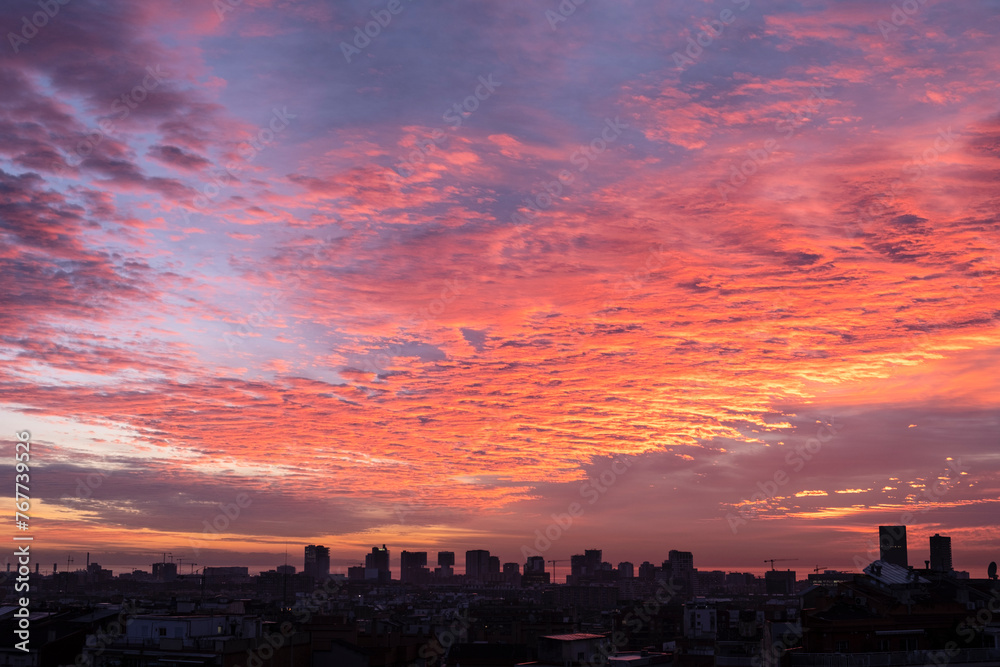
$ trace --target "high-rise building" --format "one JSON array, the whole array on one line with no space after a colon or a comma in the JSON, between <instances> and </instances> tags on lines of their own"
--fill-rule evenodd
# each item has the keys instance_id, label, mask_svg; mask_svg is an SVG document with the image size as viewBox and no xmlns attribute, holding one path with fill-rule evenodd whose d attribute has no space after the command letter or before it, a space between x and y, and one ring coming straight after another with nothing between
<instances>
[{"instance_id":1,"label":"high-rise building","mask_svg":"<svg viewBox=\"0 0 1000 667\"><path fill-rule=\"evenodd\" d=\"M906 536L906 529L905 525L893 525L889 526L879 526L879 534L880 560L903 567L908 567L907 547Z\"/></svg>"},{"instance_id":2,"label":"high-rise building","mask_svg":"<svg viewBox=\"0 0 1000 667\"><path fill-rule=\"evenodd\" d=\"M571 556L571 571L570 576L572 577L571 581L575 582L586 575L586 560L584 554L576 554Z\"/></svg>"},{"instance_id":3,"label":"high-rise building","mask_svg":"<svg viewBox=\"0 0 1000 667\"><path fill-rule=\"evenodd\" d=\"M670 566L672 576L686 576L694 570L693 561L693 556L692 552L674 550L670 550L668 554L668 559Z\"/></svg>"},{"instance_id":4,"label":"high-rise building","mask_svg":"<svg viewBox=\"0 0 1000 667\"><path fill-rule=\"evenodd\" d=\"M687 596L694 595L697 590L697 578L693 563L693 552L670 550L668 554L668 559L663 565L663 576L675 585L679 586L681 594Z\"/></svg>"},{"instance_id":5,"label":"high-rise building","mask_svg":"<svg viewBox=\"0 0 1000 667\"><path fill-rule=\"evenodd\" d=\"M725 583L727 588L734 593L742 593L751 591L756 588L758 580L752 573L737 573L733 572L726 575Z\"/></svg>"},{"instance_id":6,"label":"high-rise building","mask_svg":"<svg viewBox=\"0 0 1000 667\"><path fill-rule=\"evenodd\" d=\"M633 563L629 562L620 562L617 567L619 579L629 579L634 578L634 567Z\"/></svg>"},{"instance_id":7,"label":"high-rise building","mask_svg":"<svg viewBox=\"0 0 1000 667\"><path fill-rule=\"evenodd\" d=\"M391 572L389 564L389 552L384 544L381 548L373 547L371 553L366 555L366 559L365 564L366 570L372 570L376 572L375 577L369 577L366 572L366 578L374 578L383 583L388 583L391 579Z\"/></svg>"},{"instance_id":8,"label":"high-rise building","mask_svg":"<svg viewBox=\"0 0 1000 667\"><path fill-rule=\"evenodd\" d=\"M789 595L793 594L796 582L796 575L795 571L787 570L783 571L777 570L765 571L765 590L768 595Z\"/></svg>"},{"instance_id":9,"label":"high-rise building","mask_svg":"<svg viewBox=\"0 0 1000 667\"><path fill-rule=\"evenodd\" d=\"M177 576L177 564L170 562L152 563L152 576L156 581L167 582L176 580Z\"/></svg>"},{"instance_id":10,"label":"high-rise building","mask_svg":"<svg viewBox=\"0 0 1000 667\"><path fill-rule=\"evenodd\" d=\"M947 536L943 536L936 534L929 538L930 560L930 566L932 570L943 572L948 572L952 571L952 561L951 538Z\"/></svg>"},{"instance_id":11,"label":"high-rise building","mask_svg":"<svg viewBox=\"0 0 1000 667\"><path fill-rule=\"evenodd\" d=\"M427 552L416 552L402 551L400 558L400 582L417 583L424 581L429 573L427 569Z\"/></svg>"},{"instance_id":12,"label":"high-rise building","mask_svg":"<svg viewBox=\"0 0 1000 667\"><path fill-rule=\"evenodd\" d=\"M428 556L426 551L420 552L411 552L405 550L401 552L401 568L405 569L417 567L426 567L428 560Z\"/></svg>"},{"instance_id":13,"label":"high-rise building","mask_svg":"<svg viewBox=\"0 0 1000 667\"><path fill-rule=\"evenodd\" d=\"M465 570L467 579L471 581L486 581L488 577L490 566L490 552L487 550L468 550L466 553L466 566Z\"/></svg>"},{"instance_id":14,"label":"high-rise building","mask_svg":"<svg viewBox=\"0 0 1000 667\"><path fill-rule=\"evenodd\" d=\"M312 576L318 580L324 580L329 578L330 570L330 561L329 548L321 545L307 545L304 551L304 573Z\"/></svg>"},{"instance_id":15,"label":"high-rise building","mask_svg":"<svg viewBox=\"0 0 1000 667\"><path fill-rule=\"evenodd\" d=\"M532 556L527 558L524 568L524 573L522 579L522 584L526 586L547 584L550 583L550 574L545 571L545 562L543 556Z\"/></svg>"},{"instance_id":16,"label":"high-rise building","mask_svg":"<svg viewBox=\"0 0 1000 667\"><path fill-rule=\"evenodd\" d=\"M656 575L660 568L645 560L639 567L639 571L638 578L644 580L651 581L655 579Z\"/></svg>"},{"instance_id":17,"label":"high-rise building","mask_svg":"<svg viewBox=\"0 0 1000 667\"><path fill-rule=\"evenodd\" d=\"M436 575L443 577L451 577L454 573L455 556L454 552L448 551L438 551L438 567L436 570Z\"/></svg>"},{"instance_id":18,"label":"high-rise building","mask_svg":"<svg viewBox=\"0 0 1000 667\"><path fill-rule=\"evenodd\" d=\"M590 549L581 554L571 556L571 581L577 583L595 579L598 572L602 570L602 550L598 549Z\"/></svg>"}]
</instances>

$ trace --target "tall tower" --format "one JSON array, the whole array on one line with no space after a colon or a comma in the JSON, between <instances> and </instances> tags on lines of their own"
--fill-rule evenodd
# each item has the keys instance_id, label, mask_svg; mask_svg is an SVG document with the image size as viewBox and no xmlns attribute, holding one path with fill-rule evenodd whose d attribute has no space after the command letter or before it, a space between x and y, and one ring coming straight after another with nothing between
<instances>
[{"instance_id":1,"label":"tall tower","mask_svg":"<svg viewBox=\"0 0 1000 667\"><path fill-rule=\"evenodd\" d=\"M490 552L487 550L468 550L466 553L466 577L471 581L484 581L488 579L489 570Z\"/></svg>"},{"instance_id":2,"label":"tall tower","mask_svg":"<svg viewBox=\"0 0 1000 667\"><path fill-rule=\"evenodd\" d=\"M329 578L330 570L330 561L329 548L321 545L307 545L304 551L304 573L314 577L315 579L322 580Z\"/></svg>"},{"instance_id":3,"label":"tall tower","mask_svg":"<svg viewBox=\"0 0 1000 667\"><path fill-rule=\"evenodd\" d=\"M400 556L400 582L417 583L423 581L427 572L427 564L428 560L426 551L418 552L411 552L403 550Z\"/></svg>"},{"instance_id":4,"label":"tall tower","mask_svg":"<svg viewBox=\"0 0 1000 667\"><path fill-rule=\"evenodd\" d=\"M373 547L371 553L366 555L366 561L365 565L366 569L373 569L377 571L377 578L380 583L388 583L391 579L391 572L389 564L389 553L384 543L381 548Z\"/></svg>"},{"instance_id":5,"label":"tall tower","mask_svg":"<svg viewBox=\"0 0 1000 667\"><path fill-rule=\"evenodd\" d=\"M950 572L952 569L952 561L951 538L947 536L943 536L936 534L929 538L930 556L930 566L933 571Z\"/></svg>"},{"instance_id":6,"label":"tall tower","mask_svg":"<svg viewBox=\"0 0 1000 667\"><path fill-rule=\"evenodd\" d=\"M455 556L454 552L448 551L438 551L438 567L436 572L439 576L446 577L451 577L454 573L453 569L455 562Z\"/></svg>"},{"instance_id":7,"label":"tall tower","mask_svg":"<svg viewBox=\"0 0 1000 667\"><path fill-rule=\"evenodd\" d=\"M903 567L908 567L907 547L906 536L906 525L896 525L894 526L879 526L879 535L880 559L888 563L894 564Z\"/></svg>"},{"instance_id":8,"label":"tall tower","mask_svg":"<svg viewBox=\"0 0 1000 667\"><path fill-rule=\"evenodd\" d=\"M696 591L696 576L693 561L693 553L688 551L670 550L668 553L668 560L664 567L665 570L669 565L669 581L681 584L683 595L693 595Z\"/></svg>"},{"instance_id":9,"label":"tall tower","mask_svg":"<svg viewBox=\"0 0 1000 667\"><path fill-rule=\"evenodd\" d=\"M693 562L693 556L692 552L674 550L670 550L668 554L668 558L671 566L672 574L676 575L692 573L694 569Z\"/></svg>"}]
</instances>

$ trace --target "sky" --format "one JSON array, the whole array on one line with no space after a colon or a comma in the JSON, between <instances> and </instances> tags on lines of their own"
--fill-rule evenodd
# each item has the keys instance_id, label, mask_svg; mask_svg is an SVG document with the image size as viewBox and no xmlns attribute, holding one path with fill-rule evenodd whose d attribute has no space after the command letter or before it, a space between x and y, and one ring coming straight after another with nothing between
<instances>
[{"instance_id":1,"label":"sky","mask_svg":"<svg viewBox=\"0 0 1000 667\"><path fill-rule=\"evenodd\" d=\"M818 567L856 570L877 557L877 525L908 525L910 563L922 567L930 534L951 535L955 567L981 577L1000 553L1000 356L1000 88L1000 1L765 0L315 1L227 0L17 2L0 5L0 424L11 453L17 431L31 431L30 532L41 571L83 566L85 552L111 570L149 565L166 552L188 564L264 567L301 562L305 544L329 545L335 572L359 563L372 546L432 552L486 548L507 563L538 555L557 560L600 547L607 561L662 562L670 549L692 551L697 568L761 572L770 557L804 574Z\"/></svg>"}]
</instances>

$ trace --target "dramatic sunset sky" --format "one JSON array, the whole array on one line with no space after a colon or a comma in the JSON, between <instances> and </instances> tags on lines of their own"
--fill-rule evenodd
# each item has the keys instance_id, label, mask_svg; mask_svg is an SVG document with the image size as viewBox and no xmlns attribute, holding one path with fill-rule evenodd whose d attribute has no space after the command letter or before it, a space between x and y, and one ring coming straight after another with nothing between
<instances>
[{"instance_id":1,"label":"dramatic sunset sky","mask_svg":"<svg viewBox=\"0 0 1000 667\"><path fill-rule=\"evenodd\" d=\"M164 550L204 565L276 566L286 547L299 568L304 544L327 544L339 573L376 545L387 544L396 570L401 549L439 551L484 548L511 562L547 530L558 539L542 548L546 560L603 547L606 561L662 562L670 549L691 550L698 568L760 571L765 558L791 558L801 577L815 566L856 570L880 524L908 523L911 563L922 567L934 532L952 536L955 566L980 577L1000 553L1000 85L1000 1L804 0L563 0L408 0L124 2L71 0L48 18L35 2L13 0L0 5L0 424L12 455L15 431L32 431L32 532L42 572L90 557L117 571L154 562ZM576 501L583 508L564 531L552 523ZM232 521L218 518L242 493L249 502Z\"/></svg>"}]
</instances>

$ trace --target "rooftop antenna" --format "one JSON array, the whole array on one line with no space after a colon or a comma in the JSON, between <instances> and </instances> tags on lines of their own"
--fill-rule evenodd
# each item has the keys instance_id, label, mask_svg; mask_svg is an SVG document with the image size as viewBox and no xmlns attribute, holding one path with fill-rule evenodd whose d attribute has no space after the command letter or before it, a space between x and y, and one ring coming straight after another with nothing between
<instances>
[{"instance_id":1,"label":"rooftop antenna","mask_svg":"<svg viewBox=\"0 0 1000 667\"><path fill-rule=\"evenodd\" d=\"M552 572L551 581L554 585L556 582L556 564L562 562L570 562L569 559L551 559L546 561L552 565Z\"/></svg>"}]
</instances>

